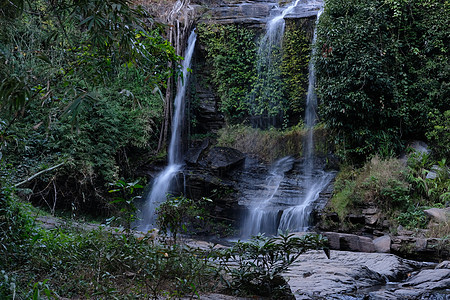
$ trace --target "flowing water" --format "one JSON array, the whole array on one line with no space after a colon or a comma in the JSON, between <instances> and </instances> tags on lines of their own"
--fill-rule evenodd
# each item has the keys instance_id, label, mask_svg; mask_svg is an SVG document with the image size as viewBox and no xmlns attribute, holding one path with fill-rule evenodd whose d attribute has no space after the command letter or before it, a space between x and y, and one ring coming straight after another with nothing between
<instances>
[{"instance_id":1,"label":"flowing water","mask_svg":"<svg viewBox=\"0 0 450 300\"><path fill-rule=\"evenodd\" d=\"M182 64L183 77L179 79L177 86L177 92L174 103L174 113L172 119L171 139L169 144L168 155L168 166L155 178L151 190L146 199L142 212L142 216L137 228L142 231L147 231L155 226L156 217L155 212L156 208L165 200L174 180L175 177L179 172L183 165L182 154L182 140L181 136L184 120L185 96L190 67L197 36L193 29L188 39L188 44L185 53L184 60Z\"/></svg>"},{"instance_id":2,"label":"flowing water","mask_svg":"<svg viewBox=\"0 0 450 300\"><path fill-rule=\"evenodd\" d=\"M301 175L297 175L298 189L290 188L288 197L281 192L280 186L287 181L286 174L293 168L294 160L290 157L283 158L275 162L266 181L263 195L255 194L250 200L247 214L243 223L242 232L242 237L248 237L259 233L276 234L278 230L303 231L307 230L310 225L310 216L313 208L312 204L318 199L321 192L328 186L334 175L333 173L325 172L322 167L315 161L313 129L317 120L316 114L317 102L315 87L314 52L312 52L309 67L309 82L305 114L305 123L308 131L304 143L304 157ZM271 65L274 44L279 48L284 32L284 17L296 7L298 0L268 22L265 35L260 46L259 55L267 54L265 65ZM316 29L313 39L313 46L316 39ZM321 12L320 10L316 18L319 19ZM260 49L264 46L268 49Z\"/></svg>"},{"instance_id":3,"label":"flowing water","mask_svg":"<svg viewBox=\"0 0 450 300\"><path fill-rule=\"evenodd\" d=\"M294 159L291 157L285 157L275 162L271 169L263 187L254 196L251 202L252 202L242 228L242 237L249 237L257 234L261 232L272 234L276 234L276 228L278 227L279 217L278 195L280 194L280 186L285 178L285 173L289 171L293 168Z\"/></svg>"},{"instance_id":4,"label":"flowing water","mask_svg":"<svg viewBox=\"0 0 450 300\"><path fill-rule=\"evenodd\" d=\"M281 78L282 42L285 29L285 16L294 10L300 0L296 0L294 3L283 9L278 15L273 17L267 22L265 34L260 41L257 55L258 59L256 64L257 70L257 78L250 96L250 105L253 117L252 124L257 127L265 128L276 125L277 119L280 119L280 115L277 113L282 105L283 99L280 77Z\"/></svg>"},{"instance_id":5,"label":"flowing water","mask_svg":"<svg viewBox=\"0 0 450 300\"><path fill-rule=\"evenodd\" d=\"M303 184L306 189L299 199L299 201L296 205L285 210L284 211L280 221L279 229L285 230L305 231L310 225L309 217L312 210L311 204L318 198L320 193L330 182L334 175L324 171L316 167L314 151L314 127L317 121L317 117L316 113L317 107L317 96L315 91L316 75L315 77L314 58L315 53L313 48L309 65L309 77L308 92L306 101L305 118L305 123L307 130L304 146ZM317 32L315 28L313 37L312 46L316 43ZM322 12L322 8L317 15L317 23Z\"/></svg>"}]
</instances>

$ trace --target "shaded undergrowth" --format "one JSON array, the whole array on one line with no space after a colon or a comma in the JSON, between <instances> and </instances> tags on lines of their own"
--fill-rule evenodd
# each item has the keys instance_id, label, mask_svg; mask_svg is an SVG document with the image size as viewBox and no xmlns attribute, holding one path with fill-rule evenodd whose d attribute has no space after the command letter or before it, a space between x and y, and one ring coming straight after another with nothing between
<instances>
[{"instance_id":1,"label":"shaded undergrowth","mask_svg":"<svg viewBox=\"0 0 450 300\"><path fill-rule=\"evenodd\" d=\"M301 157L303 152L303 145L307 132L304 126L295 126L285 130L279 130L274 128L267 130L263 130L244 125L231 125L219 131L218 142L219 146L223 146L235 148L244 153L255 155L267 162L270 162L282 157L290 155ZM316 155L326 154L328 146L326 142L327 135L325 129L317 126L314 130L315 151Z\"/></svg>"}]
</instances>

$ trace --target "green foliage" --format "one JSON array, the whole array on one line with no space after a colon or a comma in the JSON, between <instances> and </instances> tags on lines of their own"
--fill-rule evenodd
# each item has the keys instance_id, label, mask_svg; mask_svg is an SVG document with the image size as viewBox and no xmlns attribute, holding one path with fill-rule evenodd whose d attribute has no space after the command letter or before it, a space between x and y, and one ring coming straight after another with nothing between
<instances>
[{"instance_id":1,"label":"green foliage","mask_svg":"<svg viewBox=\"0 0 450 300\"><path fill-rule=\"evenodd\" d=\"M408 160L408 174L407 179L412 186L413 195L419 200L422 205L436 206L434 205L445 205L450 199L450 171L445 159L438 161L436 165L429 154L412 153ZM426 176L431 173L435 176Z\"/></svg>"},{"instance_id":2,"label":"green foliage","mask_svg":"<svg viewBox=\"0 0 450 300\"><path fill-rule=\"evenodd\" d=\"M265 120L272 119L279 119L274 123L278 126L284 121L284 125L296 124L301 118L303 110L307 80L310 43L304 28L304 23L300 22L290 22L286 29L286 33L283 39L283 49L276 47L270 48L271 53L257 53L257 39L261 38L262 32L236 25L199 24L198 29L199 42L205 46L206 54L210 66L211 80L221 99L221 110L225 115L228 122L234 124L249 121L262 126ZM267 60L258 60L258 55L272 57Z\"/></svg>"},{"instance_id":3,"label":"green foliage","mask_svg":"<svg viewBox=\"0 0 450 300\"><path fill-rule=\"evenodd\" d=\"M33 245L33 240L30 238L36 235L36 233L33 220L24 212L25 208L21 203L17 202L17 198L14 194L15 190L10 181L10 171L8 170L9 166L5 166L4 161L0 159L0 252L0 268L10 263L14 263L21 264L29 259L29 253L30 249Z\"/></svg>"},{"instance_id":4,"label":"green foliage","mask_svg":"<svg viewBox=\"0 0 450 300\"><path fill-rule=\"evenodd\" d=\"M169 196L167 200L160 205L157 209L157 223L160 230L163 234L171 234L175 244L176 242L178 233L181 231L188 232L188 226L195 226L195 223L199 220L203 220L206 212L203 208L203 203L194 201L183 196L173 197L175 196ZM212 200L206 198L202 198L202 202L211 202Z\"/></svg>"},{"instance_id":5,"label":"green foliage","mask_svg":"<svg viewBox=\"0 0 450 300\"><path fill-rule=\"evenodd\" d=\"M357 0L347 1L332 0L327 2L319 24L317 47L317 60L316 65L319 94L322 100L321 115L329 127L336 132L337 143L341 146L342 154L357 161L364 161L369 154L378 153L382 155L397 153L401 150L402 139L423 137L430 127L428 113L435 110L442 115L446 109L450 91L447 79L450 75L449 61L450 11L448 2L414 0L414 1Z\"/></svg>"},{"instance_id":6,"label":"green foliage","mask_svg":"<svg viewBox=\"0 0 450 300\"><path fill-rule=\"evenodd\" d=\"M94 298L123 299L131 297L156 299L161 296L180 297L187 294L195 294L204 290L210 290L215 281L217 270L211 263L207 253L179 245L168 246L158 243L152 235L140 237L128 234L118 234L112 229L102 229L102 227L89 231L80 230L83 226L63 226L50 230L46 230L37 227L28 210L13 198L13 192L2 181L0 216L0 295L1 299L59 299L59 295L70 298ZM134 184L119 183L119 189L135 186Z\"/></svg>"},{"instance_id":7,"label":"green foliage","mask_svg":"<svg viewBox=\"0 0 450 300\"><path fill-rule=\"evenodd\" d=\"M358 202L359 199L354 199L353 192L354 194L354 183L348 181L343 188L334 194L331 200L330 204L333 211L337 213L340 219L340 220L344 220L350 211L353 205Z\"/></svg>"},{"instance_id":8,"label":"green foliage","mask_svg":"<svg viewBox=\"0 0 450 300\"><path fill-rule=\"evenodd\" d=\"M302 254L311 249L326 249L326 240L319 235L310 234L300 237L287 233L280 233L279 236L270 238L262 235L253 236L250 241L246 242L237 241L231 248L224 250L220 257L226 270L231 274L231 281L227 283L229 287L238 294L268 296L274 299L282 299L287 298L291 293L286 281L282 276L297 259Z\"/></svg>"},{"instance_id":9,"label":"green foliage","mask_svg":"<svg viewBox=\"0 0 450 300\"><path fill-rule=\"evenodd\" d=\"M12 299L15 297L16 289L15 279L14 278L10 278L7 273L3 270L1 270L0 273L0 297L3 299Z\"/></svg>"},{"instance_id":10,"label":"green foliage","mask_svg":"<svg viewBox=\"0 0 450 300\"><path fill-rule=\"evenodd\" d=\"M344 168L337 177L335 185L335 191L330 203L332 210L338 213L341 220L344 220L348 213L362 203L366 204L375 205L381 208L386 212L398 209L403 209L409 205L409 198L410 188L403 173L404 167L401 162L393 158L387 159L381 159L376 155L360 169L356 169L348 167Z\"/></svg>"},{"instance_id":11,"label":"green foliage","mask_svg":"<svg viewBox=\"0 0 450 300\"><path fill-rule=\"evenodd\" d=\"M163 102L159 93L165 89L167 79L179 69L167 66L179 59L174 49L162 36L162 30L138 8L132 8L126 0L91 1L33 1L23 2L25 9L13 18L0 14L0 64L8 67L0 68L0 153L13 165L17 182L62 159L69 162L63 168L35 179L35 190L40 190L42 194L31 197L34 202L45 202L52 198L58 207L92 210L106 207L108 202L106 190L107 183L123 178L130 178L137 161L142 154L156 151L160 125L163 118ZM18 1L7 1L12 5ZM144 23L143 17L151 22Z\"/></svg>"},{"instance_id":12,"label":"green foliage","mask_svg":"<svg viewBox=\"0 0 450 300\"><path fill-rule=\"evenodd\" d=\"M427 225L429 221L427 217L424 212L424 207L417 207L411 206L413 207L409 207L407 211L400 213L397 218L398 223L406 228L410 229L421 228L426 228Z\"/></svg>"},{"instance_id":13,"label":"green foliage","mask_svg":"<svg viewBox=\"0 0 450 300\"><path fill-rule=\"evenodd\" d=\"M362 205L374 205L382 209L387 216L407 228L425 228L429 221L423 210L432 207L445 207L450 199L450 172L445 160L437 162L433 161L430 155L425 153L410 153L407 165L396 159L380 159L377 155L359 169L354 169L349 167L343 168L336 178L334 194L330 202L329 209L337 213L342 221L348 214ZM435 176L427 176L430 172L435 172Z\"/></svg>"},{"instance_id":14,"label":"green foliage","mask_svg":"<svg viewBox=\"0 0 450 300\"><path fill-rule=\"evenodd\" d=\"M120 208L116 209L119 213L108 220L109 222L116 221L123 222L127 231L131 231L131 224L137 219L136 214L137 207L134 204L136 199L142 198L140 195L136 195L135 190L137 189L141 189L144 187L142 185L138 184L140 180L137 180L133 182L127 182L121 179L109 185L115 188L109 191L109 193L114 193L114 197L110 204Z\"/></svg>"},{"instance_id":15,"label":"green foliage","mask_svg":"<svg viewBox=\"0 0 450 300\"><path fill-rule=\"evenodd\" d=\"M438 158L445 158L447 161L450 160L450 110L447 110L440 114L438 111L431 112L429 113L430 121L430 126L433 128L429 128L426 134L427 139L431 142L431 147L434 152L434 156Z\"/></svg>"},{"instance_id":16,"label":"green foliage","mask_svg":"<svg viewBox=\"0 0 450 300\"><path fill-rule=\"evenodd\" d=\"M216 87L221 99L221 111L225 113L228 119L233 122L238 122L249 115L249 104L247 101L247 96L250 90L252 81L255 71L256 50L255 37L255 32L242 26L232 25L224 26L213 24L200 24L197 28L199 43L206 45L207 57L213 67L211 80Z\"/></svg>"},{"instance_id":17,"label":"green foliage","mask_svg":"<svg viewBox=\"0 0 450 300\"><path fill-rule=\"evenodd\" d=\"M183 196L177 197L170 197L157 208L157 223L162 233L167 234L170 232L172 234L175 244L176 242L177 235L180 229L186 229L184 223L189 212L189 210L193 209L194 202L190 199Z\"/></svg>"},{"instance_id":18,"label":"green foliage","mask_svg":"<svg viewBox=\"0 0 450 300\"><path fill-rule=\"evenodd\" d=\"M286 22L286 30L283 39L283 59L281 67L281 71L283 79L285 93L284 97L288 100L288 108L287 113L291 122L298 123L301 119L304 110L305 96L307 92L308 80L308 70L309 58L311 51L311 40L308 36L302 24L297 24L301 22L301 20Z\"/></svg>"}]
</instances>

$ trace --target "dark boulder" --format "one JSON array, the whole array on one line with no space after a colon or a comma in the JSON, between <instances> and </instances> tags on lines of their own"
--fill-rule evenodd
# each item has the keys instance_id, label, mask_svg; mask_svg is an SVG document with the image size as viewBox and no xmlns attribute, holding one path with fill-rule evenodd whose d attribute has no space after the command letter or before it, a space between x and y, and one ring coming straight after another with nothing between
<instances>
[{"instance_id":1,"label":"dark boulder","mask_svg":"<svg viewBox=\"0 0 450 300\"><path fill-rule=\"evenodd\" d=\"M188 165L194 165L198 164L199 160L208 147L209 147L210 143L209 139L205 139L200 146L191 148L186 152L185 156L185 160Z\"/></svg>"},{"instance_id":2,"label":"dark boulder","mask_svg":"<svg viewBox=\"0 0 450 300\"><path fill-rule=\"evenodd\" d=\"M232 148L222 147L213 147L208 152L203 159L200 160L199 163L203 168L209 168L213 172L218 175L222 176L235 169L243 166L245 159L245 155L241 152L237 150Z\"/></svg>"}]
</instances>

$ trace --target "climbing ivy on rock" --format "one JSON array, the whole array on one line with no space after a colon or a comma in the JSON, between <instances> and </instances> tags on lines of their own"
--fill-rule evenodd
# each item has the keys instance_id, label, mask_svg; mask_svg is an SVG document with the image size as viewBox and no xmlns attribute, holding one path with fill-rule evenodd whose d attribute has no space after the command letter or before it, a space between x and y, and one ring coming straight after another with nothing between
<instances>
[{"instance_id":1,"label":"climbing ivy on rock","mask_svg":"<svg viewBox=\"0 0 450 300\"><path fill-rule=\"evenodd\" d=\"M298 19L286 23L286 30L283 42L283 54L282 71L285 96L288 100L288 108L287 112L289 120L294 123L298 123L302 117L304 109L308 83L308 67L311 50L311 39L303 26L308 23L308 19Z\"/></svg>"},{"instance_id":2,"label":"climbing ivy on rock","mask_svg":"<svg viewBox=\"0 0 450 300\"><path fill-rule=\"evenodd\" d=\"M225 113L229 121L234 122L241 122L248 114L249 103L246 101L246 97L250 90L251 84L255 71L255 58L256 54L255 37L255 31L241 26L235 25L200 24L198 27L198 38L201 44L205 45L207 54L207 58L211 63L213 69L211 81L217 87L217 92L221 99L221 111Z\"/></svg>"},{"instance_id":3,"label":"climbing ivy on rock","mask_svg":"<svg viewBox=\"0 0 450 300\"><path fill-rule=\"evenodd\" d=\"M423 138L429 124L428 113L435 109L442 113L448 105L450 90L448 82L450 75L449 59L450 31L450 7L448 1L414 0L410 1L380 0L373 1L365 0L340 1L330 0L326 4L319 26L317 48L317 64L318 90L322 100L321 115L330 128L335 130L338 144L347 156L357 160L365 158L368 154L375 153L390 155L397 153L401 148L403 140Z\"/></svg>"},{"instance_id":4,"label":"climbing ivy on rock","mask_svg":"<svg viewBox=\"0 0 450 300\"><path fill-rule=\"evenodd\" d=\"M264 75L258 76L257 71L258 40L264 32L238 25L200 24L198 27L199 43L205 46L206 54L211 70L211 80L221 100L221 109L226 116L229 123L239 123L245 121L253 121L260 124L259 119L276 118L275 124L280 125L282 120L292 125L297 124L302 117L307 83L308 64L310 49L310 39L307 35L304 25L305 20L289 22L284 36L282 48L278 47L272 48L272 53L262 53L273 57L270 68L263 64L258 67ZM265 81L270 77L269 84Z\"/></svg>"}]
</instances>

